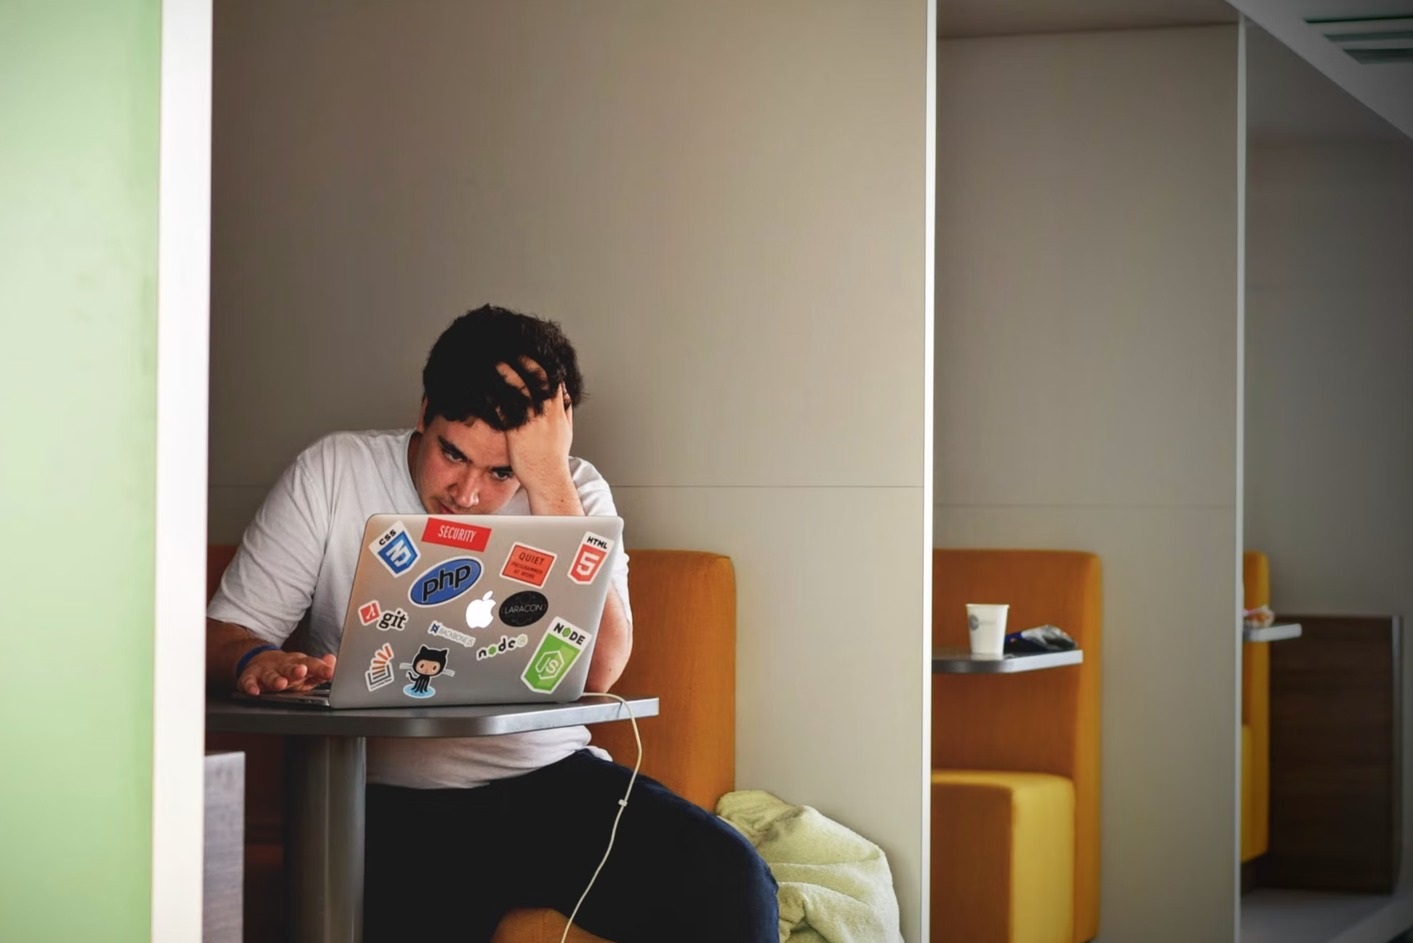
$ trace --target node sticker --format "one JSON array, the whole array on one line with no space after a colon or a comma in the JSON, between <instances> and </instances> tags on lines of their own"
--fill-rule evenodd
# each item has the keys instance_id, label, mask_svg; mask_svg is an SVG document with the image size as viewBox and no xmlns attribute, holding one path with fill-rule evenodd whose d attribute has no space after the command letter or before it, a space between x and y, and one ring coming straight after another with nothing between
<instances>
[{"instance_id":1,"label":"node sticker","mask_svg":"<svg viewBox=\"0 0 1413 943\"><path fill-rule=\"evenodd\" d=\"M570 579L581 584L588 584L593 581L614 545L613 541L588 531L584 537L568 573Z\"/></svg>"},{"instance_id":2,"label":"node sticker","mask_svg":"<svg viewBox=\"0 0 1413 943\"><path fill-rule=\"evenodd\" d=\"M546 614L548 606L548 600L543 594L528 590L513 594L501 603L499 613L500 620L505 624L512 627L523 627L533 624Z\"/></svg>"},{"instance_id":3,"label":"node sticker","mask_svg":"<svg viewBox=\"0 0 1413 943\"><path fill-rule=\"evenodd\" d=\"M358 612L360 620L364 626L369 625L378 620L382 614L380 604L375 600L366 603L359 607Z\"/></svg>"},{"instance_id":4,"label":"node sticker","mask_svg":"<svg viewBox=\"0 0 1413 943\"><path fill-rule=\"evenodd\" d=\"M476 656L477 661L485 660L506 653L526 648L529 643L528 635L522 634L515 637L503 635L498 643L493 643L477 651Z\"/></svg>"},{"instance_id":5,"label":"node sticker","mask_svg":"<svg viewBox=\"0 0 1413 943\"><path fill-rule=\"evenodd\" d=\"M394 576L400 576L415 564L419 557L419 552L401 521L397 521L367 546Z\"/></svg>"},{"instance_id":6,"label":"node sticker","mask_svg":"<svg viewBox=\"0 0 1413 943\"><path fill-rule=\"evenodd\" d=\"M501 576L519 582L536 587L543 587L556 558L555 554L524 544L517 543L513 545L501 572Z\"/></svg>"},{"instance_id":7,"label":"node sticker","mask_svg":"<svg viewBox=\"0 0 1413 943\"><path fill-rule=\"evenodd\" d=\"M434 649L422 644L411 663L402 663L399 667L407 670L406 678L413 683L404 687L403 693L411 697L422 699L434 697L437 690L431 686L432 679L444 675L448 677L454 676L455 672L446 666L449 649Z\"/></svg>"},{"instance_id":8,"label":"node sticker","mask_svg":"<svg viewBox=\"0 0 1413 943\"><path fill-rule=\"evenodd\" d=\"M556 618L541 640L522 675L522 680L530 689L542 693L553 693L573 666L591 635L561 618Z\"/></svg>"},{"instance_id":9,"label":"node sticker","mask_svg":"<svg viewBox=\"0 0 1413 943\"><path fill-rule=\"evenodd\" d=\"M373 655L370 661L370 666L365 675L368 691L373 692L392 683L394 679L393 671L390 664L395 656L390 644L384 643Z\"/></svg>"},{"instance_id":10,"label":"node sticker","mask_svg":"<svg viewBox=\"0 0 1413 943\"><path fill-rule=\"evenodd\" d=\"M448 639L469 648L473 646L476 641L474 637L448 627L433 619L428 629L428 634Z\"/></svg>"},{"instance_id":11,"label":"node sticker","mask_svg":"<svg viewBox=\"0 0 1413 943\"><path fill-rule=\"evenodd\" d=\"M455 547L467 550L482 551L486 549L492 530L486 527L437 518L428 518L422 537L423 542Z\"/></svg>"}]
</instances>

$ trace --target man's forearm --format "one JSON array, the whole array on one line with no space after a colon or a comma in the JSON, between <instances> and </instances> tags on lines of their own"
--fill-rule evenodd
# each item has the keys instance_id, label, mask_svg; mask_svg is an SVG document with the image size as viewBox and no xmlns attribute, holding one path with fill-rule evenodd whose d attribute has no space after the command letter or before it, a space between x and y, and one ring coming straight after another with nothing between
<instances>
[{"instance_id":1,"label":"man's forearm","mask_svg":"<svg viewBox=\"0 0 1413 943\"><path fill-rule=\"evenodd\" d=\"M632 626L627 617L625 609L616 589L610 588L608 592L585 688L587 693L607 692L621 675L630 657L632 648Z\"/></svg>"},{"instance_id":2,"label":"man's forearm","mask_svg":"<svg viewBox=\"0 0 1413 943\"><path fill-rule=\"evenodd\" d=\"M215 691L228 691L233 689L235 684L235 668L240 658L252 649L267 642L247 629L238 625L207 618L206 675L208 688Z\"/></svg>"}]
</instances>

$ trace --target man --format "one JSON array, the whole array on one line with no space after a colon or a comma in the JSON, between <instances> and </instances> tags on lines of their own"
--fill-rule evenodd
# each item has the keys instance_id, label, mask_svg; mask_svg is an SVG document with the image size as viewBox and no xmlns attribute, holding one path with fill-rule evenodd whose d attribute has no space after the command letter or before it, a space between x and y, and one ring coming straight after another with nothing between
<instances>
[{"instance_id":1,"label":"man","mask_svg":"<svg viewBox=\"0 0 1413 943\"><path fill-rule=\"evenodd\" d=\"M208 610L208 682L252 693L312 687L331 678L364 524L372 513L612 515L617 513L609 487L591 464L570 456L574 408L583 398L583 383L574 350L555 323L487 305L455 320L434 344L423 372L424 396L415 430L330 434L307 448L283 474L253 518ZM574 727L486 738L370 740L368 751L365 935L373 943L411 938L488 942L504 912L517 907L550 907L570 914L602 857L630 772L589 746L587 729ZM622 819L610 854L575 922L615 943L655 943L665 938L704 943L777 943L776 884L750 843L715 817L640 775ZM587 691L607 691L620 675L633 647L626 554L619 555L588 672ZM288 652L280 648L307 611L309 621L308 652ZM454 849L452 869L439 870L443 848Z\"/></svg>"}]
</instances>

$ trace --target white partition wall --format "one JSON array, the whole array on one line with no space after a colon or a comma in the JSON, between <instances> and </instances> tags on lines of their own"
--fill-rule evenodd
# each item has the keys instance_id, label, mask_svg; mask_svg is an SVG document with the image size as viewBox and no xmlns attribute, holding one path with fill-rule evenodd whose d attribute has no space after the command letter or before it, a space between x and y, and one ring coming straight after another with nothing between
<instances>
[{"instance_id":1,"label":"white partition wall","mask_svg":"<svg viewBox=\"0 0 1413 943\"><path fill-rule=\"evenodd\" d=\"M1100 939L1120 943L1223 943L1236 937L1238 610L1238 35L1236 26L946 41L939 52L935 539L936 545L1081 549L1099 554L1104 572L1102 899Z\"/></svg>"},{"instance_id":2,"label":"white partition wall","mask_svg":"<svg viewBox=\"0 0 1413 943\"><path fill-rule=\"evenodd\" d=\"M595 462L614 485L630 547L704 548L733 556L739 585L738 784L815 807L884 846L894 870L907 941L924 940L923 608L925 333L928 0L889 4L784 2L528 4L519 2L340 3L220 0L216 23L211 462L212 539L233 540L279 469L307 442L328 429L408 425L415 419L421 363L435 335L458 313L488 301L559 319L580 349L590 396L576 416L576 451Z\"/></svg>"}]
</instances>

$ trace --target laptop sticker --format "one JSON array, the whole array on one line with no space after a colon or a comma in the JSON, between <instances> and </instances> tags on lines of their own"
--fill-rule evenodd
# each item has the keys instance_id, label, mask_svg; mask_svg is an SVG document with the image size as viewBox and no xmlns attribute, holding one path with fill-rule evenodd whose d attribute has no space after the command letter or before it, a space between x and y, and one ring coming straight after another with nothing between
<instances>
[{"instance_id":1,"label":"laptop sticker","mask_svg":"<svg viewBox=\"0 0 1413 943\"><path fill-rule=\"evenodd\" d=\"M482 566L478 559L468 557L449 559L434 566L415 579L409 590L409 599L415 605L423 607L435 606L456 598L471 588L481 576Z\"/></svg>"},{"instance_id":2,"label":"laptop sticker","mask_svg":"<svg viewBox=\"0 0 1413 943\"><path fill-rule=\"evenodd\" d=\"M493 591L488 591L479 599L473 600L468 604L465 617L468 627L474 629L482 629L488 627L494 619L492 612L497 603L493 598Z\"/></svg>"},{"instance_id":3,"label":"laptop sticker","mask_svg":"<svg viewBox=\"0 0 1413 943\"><path fill-rule=\"evenodd\" d=\"M587 531L577 552L568 574L570 579L581 584L592 583L615 543L611 540Z\"/></svg>"},{"instance_id":4,"label":"laptop sticker","mask_svg":"<svg viewBox=\"0 0 1413 943\"><path fill-rule=\"evenodd\" d=\"M474 637L453 629L434 619L427 630L429 634L447 639L468 648L473 647L476 641Z\"/></svg>"},{"instance_id":5,"label":"laptop sticker","mask_svg":"<svg viewBox=\"0 0 1413 943\"><path fill-rule=\"evenodd\" d=\"M500 576L536 587L543 587L557 555L525 544L517 543L512 546Z\"/></svg>"},{"instance_id":6,"label":"laptop sticker","mask_svg":"<svg viewBox=\"0 0 1413 943\"><path fill-rule=\"evenodd\" d=\"M380 604L375 600L366 603L359 607L358 611L359 619L364 626L370 625L378 620L382 614Z\"/></svg>"},{"instance_id":7,"label":"laptop sticker","mask_svg":"<svg viewBox=\"0 0 1413 943\"><path fill-rule=\"evenodd\" d=\"M391 611L383 610L377 621L376 627L380 631L396 630L401 632L405 629L409 615L406 610L399 607Z\"/></svg>"},{"instance_id":8,"label":"laptop sticker","mask_svg":"<svg viewBox=\"0 0 1413 943\"><path fill-rule=\"evenodd\" d=\"M403 693L413 698L430 698L436 695L436 689L431 686L432 678L444 675L451 678L456 673L446 667L448 649L434 649L422 644L412 663L402 663L399 667L407 670L407 677L412 683L404 687Z\"/></svg>"},{"instance_id":9,"label":"laptop sticker","mask_svg":"<svg viewBox=\"0 0 1413 943\"><path fill-rule=\"evenodd\" d=\"M368 691L373 692L392 683L395 678L390 664L395 656L392 648L388 643L384 643L373 655L370 661L370 666L365 675Z\"/></svg>"},{"instance_id":10,"label":"laptop sticker","mask_svg":"<svg viewBox=\"0 0 1413 943\"><path fill-rule=\"evenodd\" d=\"M573 666L590 637L587 633L561 618L556 618L541 640L522 675L522 680L530 689L543 693L553 693Z\"/></svg>"},{"instance_id":11,"label":"laptop sticker","mask_svg":"<svg viewBox=\"0 0 1413 943\"><path fill-rule=\"evenodd\" d=\"M501 603L499 611L500 620L509 627L523 627L533 624L546 614L548 606L548 600L543 594L528 590L513 594Z\"/></svg>"},{"instance_id":12,"label":"laptop sticker","mask_svg":"<svg viewBox=\"0 0 1413 943\"><path fill-rule=\"evenodd\" d=\"M421 555L401 521L397 521L380 535L367 548L375 554L392 575L400 576L414 565Z\"/></svg>"},{"instance_id":13,"label":"laptop sticker","mask_svg":"<svg viewBox=\"0 0 1413 943\"><path fill-rule=\"evenodd\" d=\"M435 518L428 518L421 539L427 543L431 543L475 551L485 551L492 532L490 528L447 520Z\"/></svg>"},{"instance_id":14,"label":"laptop sticker","mask_svg":"<svg viewBox=\"0 0 1413 943\"><path fill-rule=\"evenodd\" d=\"M502 635L499 643L493 643L477 651L476 658L479 661L495 657L502 654L528 647L529 639L527 635L523 634L515 637Z\"/></svg>"}]
</instances>

